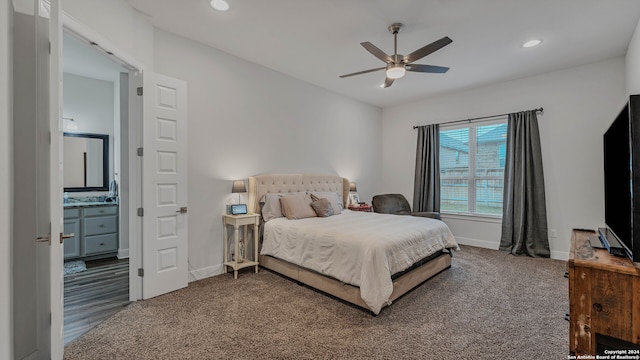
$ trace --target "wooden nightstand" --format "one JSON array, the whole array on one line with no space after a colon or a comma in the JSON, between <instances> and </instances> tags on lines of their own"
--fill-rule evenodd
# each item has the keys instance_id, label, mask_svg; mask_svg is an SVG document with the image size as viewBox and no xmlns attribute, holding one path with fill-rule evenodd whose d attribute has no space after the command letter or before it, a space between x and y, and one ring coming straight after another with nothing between
<instances>
[{"instance_id":1,"label":"wooden nightstand","mask_svg":"<svg viewBox=\"0 0 640 360\"><path fill-rule=\"evenodd\" d=\"M246 267L255 266L255 272L258 273L258 236L259 214L245 214L241 215L223 215L224 241L224 265L232 268L234 272L234 279L237 279L238 270ZM234 228L234 259L228 259L228 235L227 226L231 224ZM252 260L246 258L248 247L248 226L253 225L252 236L253 240L252 248L254 255ZM239 226L244 226L243 245L239 239Z\"/></svg>"},{"instance_id":2,"label":"wooden nightstand","mask_svg":"<svg viewBox=\"0 0 640 360\"><path fill-rule=\"evenodd\" d=\"M354 211L369 212L373 212L373 207L367 204L359 204L359 206L350 205L349 204L348 209Z\"/></svg>"}]
</instances>

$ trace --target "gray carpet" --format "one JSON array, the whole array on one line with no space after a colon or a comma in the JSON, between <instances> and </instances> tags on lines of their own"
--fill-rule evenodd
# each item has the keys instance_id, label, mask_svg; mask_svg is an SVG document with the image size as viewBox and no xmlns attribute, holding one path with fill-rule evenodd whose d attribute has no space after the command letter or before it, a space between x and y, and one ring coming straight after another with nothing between
<instances>
[{"instance_id":1,"label":"gray carpet","mask_svg":"<svg viewBox=\"0 0 640 360\"><path fill-rule=\"evenodd\" d=\"M236 280L229 274L190 283L188 288L149 300L136 302L65 347L65 359L370 359L566 359L568 352L568 323L562 317L568 310L568 283L562 275L567 263L554 260L517 257L491 250L462 246L462 250L454 254L452 268L438 275L398 300L377 317L264 270L257 274L243 271Z\"/></svg>"}]
</instances>

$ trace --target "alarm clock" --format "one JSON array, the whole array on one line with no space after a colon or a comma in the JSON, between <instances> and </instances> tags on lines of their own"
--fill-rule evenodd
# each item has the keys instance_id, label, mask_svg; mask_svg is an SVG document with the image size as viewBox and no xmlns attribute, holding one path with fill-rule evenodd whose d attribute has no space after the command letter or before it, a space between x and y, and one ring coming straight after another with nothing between
<instances>
[{"instance_id":1,"label":"alarm clock","mask_svg":"<svg viewBox=\"0 0 640 360\"><path fill-rule=\"evenodd\" d=\"M230 210L231 215L247 214L247 205L245 204L232 204Z\"/></svg>"}]
</instances>

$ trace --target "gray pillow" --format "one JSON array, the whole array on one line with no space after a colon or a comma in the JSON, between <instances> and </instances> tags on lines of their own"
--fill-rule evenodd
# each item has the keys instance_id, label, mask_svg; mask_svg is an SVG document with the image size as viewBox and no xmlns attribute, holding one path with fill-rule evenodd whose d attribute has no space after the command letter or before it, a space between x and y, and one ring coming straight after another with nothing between
<instances>
[{"instance_id":1,"label":"gray pillow","mask_svg":"<svg viewBox=\"0 0 640 360\"><path fill-rule=\"evenodd\" d=\"M312 202L311 205L316 213L318 217L328 217L334 215L334 211L333 207L331 203L328 199L324 198L322 198Z\"/></svg>"},{"instance_id":2,"label":"gray pillow","mask_svg":"<svg viewBox=\"0 0 640 360\"><path fill-rule=\"evenodd\" d=\"M342 213L343 207L338 195L336 192L311 192L312 200L316 200L324 198L328 200L331 204L333 208L334 212L335 215L340 214Z\"/></svg>"},{"instance_id":3,"label":"gray pillow","mask_svg":"<svg viewBox=\"0 0 640 360\"><path fill-rule=\"evenodd\" d=\"M313 217L317 216L315 211L311 205L312 201L310 194L300 194L298 195L289 195L281 197L280 200L283 215L287 217L287 219L292 220Z\"/></svg>"}]
</instances>

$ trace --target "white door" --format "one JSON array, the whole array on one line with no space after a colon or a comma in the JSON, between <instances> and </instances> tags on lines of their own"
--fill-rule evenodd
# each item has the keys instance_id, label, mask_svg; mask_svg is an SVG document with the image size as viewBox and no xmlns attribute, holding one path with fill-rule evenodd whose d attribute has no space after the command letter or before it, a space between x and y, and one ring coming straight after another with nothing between
<instances>
[{"instance_id":1,"label":"white door","mask_svg":"<svg viewBox=\"0 0 640 360\"><path fill-rule=\"evenodd\" d=\"M60 46L60 9L58 0L25 0L15 2L14 25L14 69L13 76L14 98L14 168L13 195L15 216L14 221L13 257L14 261L13 281L14 285L13 304L14 357L18 359L61 359L63 354L62 327L62 200L60 161L59 99L60 73L59 52Z\"/></svg>"},{"instance_id":2,"label":"white door","mask_svg":"<svg viewBox=\"0 0 640 360\"><path fill-rule=\"evenodd\" d=\"M49 199L51 230L52 237L49 254L50 268L49 266L50 322L49 326L50 330L50 359L62 359L64 352L63 327L64 311L63 288L64 284L63 271L63 234L64 224L62 204L63 185L62 142L63 133L61 129L62 123L62 30L60 0L40 0L44 7L50 3L49 44L49 94L48 98L49 102L50 153L49 158L50 162L49 175Z\"/></svg>"},{"instance_id":3,"label":"white door","mask_svg":"<svg viewBox=\"0 0 640 360\"><path fill-rule=\"evenodd\" d=\"M13 275L14 291L13 307L14 357L20 359L61 359L63 354L62 325L62 245L60 240L62 223L60 168L60 144L58 91L60 78L59 48L60 30L58 0L27 0L15 2L14 27L14 55L17 59L14 63L14 94L21 94L14 97L14 130L16 145L14 152L14 180L13 184L15 208L14 229L19 229L13 241L14 271ZM16 270L16 264L20 264L22 271Z\"/></svg>"},{"instance_id":4,"label":"white door","mask_svg":"<svg viewBox=\"0 0 640 360\"><path fill-rule=\"evenodd\" d=\"M143 72L143 171L142 175L143 191L143 234L142 249L143 257L142 298L146 299L186 287L188 282L188 241L187 186L187 116L186 82L149 72Z\"/></svg>"}]
</instances>

